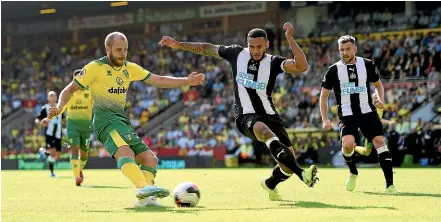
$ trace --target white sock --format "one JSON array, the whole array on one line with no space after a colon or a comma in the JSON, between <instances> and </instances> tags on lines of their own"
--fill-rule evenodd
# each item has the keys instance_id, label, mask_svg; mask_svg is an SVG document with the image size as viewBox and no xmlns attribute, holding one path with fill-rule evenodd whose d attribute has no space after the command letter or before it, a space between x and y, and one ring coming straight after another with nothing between
<instances>
[{"instance_id":1,"label":"white sock","mask_svg":"<svg viewBox=\"0 0 441 222\"><path fill-rule=\"evenodd\" d=\"M56 159L54 157L50 156L49 155L48 160L49 162L54 163L55 163Z\"/></svg>"},{"instance_id":2,"label":"white sock","mask_svg":"<svg viewBox=\"0 0 441 222\"><path fill-rule=\"evenodd\" d=\"M377 149L376 150L378 155L385 152L389 151L387 145L385 145L381 147Z\"/></svg>"},{"instance_id":3,"label":"white sock","mask_svg":"<svg viewBox=\"0 0 441 222\"><path fill-rule=\"evenodd\" d=\"M273 137L269 139L265 142L265 143L268 148L270 148L270 144L274 141L276 140L279 141L279 138L277 137Z\"/></svg>"}]
</instances>

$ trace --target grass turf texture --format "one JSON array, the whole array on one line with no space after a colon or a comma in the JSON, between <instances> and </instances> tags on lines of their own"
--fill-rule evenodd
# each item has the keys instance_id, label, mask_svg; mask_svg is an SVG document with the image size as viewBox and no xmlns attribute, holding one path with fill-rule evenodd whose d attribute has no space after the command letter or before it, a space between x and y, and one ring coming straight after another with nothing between
<instances>
[{"instance_id":1,"label":"grass turf texture","mask_svg":"<svg viewBox=\"0 0 441 222\"><path fill-rule=\"evenodd\" d=\"M348 175L348 169L319 169L320 182L313 188L308 188L294 176L278 187L285 201L270 202L266 193L260 186L260 179L268 176L272 171L268 169L210 169L160 170L156 183L171 190L181 181L191 181L197 184L201 190L201 199L197 208L176 208L171 196L160 201L168 207L162 209L153 207L138 209L133 207L135 200L135 190L129 181L117 170L84 170L85 180L82 187L75 186L71 170L57 171L57 178L49 178L49 171L2 171L2 221L64 221L180 221L321 221L438 221L441 217L441 169L395 169L395 183L400 191L399 195L389 195L384 193L384 179L381 169L359 169L359 176L356 190L350 193L343 188Z\"/></svg>"}]
</instances>

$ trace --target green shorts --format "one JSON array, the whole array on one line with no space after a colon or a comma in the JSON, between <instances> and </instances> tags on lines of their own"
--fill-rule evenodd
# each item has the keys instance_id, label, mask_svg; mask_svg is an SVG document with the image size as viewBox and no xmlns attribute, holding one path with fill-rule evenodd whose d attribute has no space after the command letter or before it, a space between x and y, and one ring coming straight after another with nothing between
<instances>
[{"instance_id":1,"label":"green shorts","mask_svg":"<svg viewBox=\"0 0 441 222\"><path fill-rule=\"evenodd\" d=\"M90 138L91 130L77 130L67 129L67 139L68 147L70 148L73 146L79 146L80 149L87 152L89 150L90 142Z\"/></svg>"},{"instance_id":2,"label":"green shorts","mask_svg":"<svg viewBox=\"0 0 441 222\"><path fill-rule=\"evenodd\" d=\"M99 133L98 138L104 145L105 148L112 157L113 157L119 147L126 145L128 145L131 149L134 152L135 156L145 151L149 151L149 148L142 140L133 130L131 126L119 120L115 120L108 125Z\"/></svg>"}]
</instances>

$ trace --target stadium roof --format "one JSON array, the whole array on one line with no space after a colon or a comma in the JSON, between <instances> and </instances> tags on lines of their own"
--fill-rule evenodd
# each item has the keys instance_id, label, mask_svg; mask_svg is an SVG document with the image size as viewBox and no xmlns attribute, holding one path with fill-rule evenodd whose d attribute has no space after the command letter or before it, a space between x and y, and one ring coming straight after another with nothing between
<instances>
[{"instance_id":1,"label":"stadium roof","mask_svg":"<svg viewBox=\"0 0 441 222\"><path fill-rule=\"evenodd\" d=\"M91 1L89 2L69 1L8 1L1 1L1 16L2 22L9 21L39 19L46 19L63 18L75 16L87 16L111 14L133 12L141 8L168 8L172 7L176 8L183 7L193 7L199 5L213 4L218 4L222 2L196 2L174 1L170 2L152 1L129 1L128 6L118 7L111 7L109 1ZM56 8L56 14L40 15L40 10L46 8Z\"/></svg>"}]
</instances>

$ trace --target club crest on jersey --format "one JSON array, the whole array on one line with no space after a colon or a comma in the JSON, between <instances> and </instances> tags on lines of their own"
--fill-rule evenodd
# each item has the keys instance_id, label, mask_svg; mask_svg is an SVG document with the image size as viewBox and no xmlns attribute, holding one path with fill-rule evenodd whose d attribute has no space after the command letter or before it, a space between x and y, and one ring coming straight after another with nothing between
<instances>
[{"instance_id":1,"label":"club crest on jersey","mask_svg":"<svg viewBox=\"0 0 441 222\"><path fill-rule=\"evenodd\" d=\"M124 82L122 78L121 77L117 77L116 80L117 84L121 86L125 83Z\"/></svg>"},{"instance_id":2,"label":"club crest on jersey","mask_svg":"<svg viewBox=\"0 0 441 222\"><path fill-rule=\"evenodd\" d=\"M89 97L89 93L85 93L84 96L86 99Z\"/></svg>"},{"instance_id":3,"label":"club crest on jersey","mask_svg":"<svg viewBox=\"0 0 441 222\"><path fill-rule=\"evenodd\" d=\"M111 70L107 70L107 76L112 76Z\"/></svg>"},{"instance_id":4,"label":"club crest on jersey","mask_svg":"<svg viewBox=\"0 0 441 222\"><path fill-rule=\"evenodd\" d=\"M124 75L125 76L128 78L129 78L129 74L127 70L123 70L122 72Z\"/></svg>"},{"instance_id":5,"label":"club crest on jersey","mask_svg":"<svg viewBox=\"0 0 441 222\"><path fill-rule=\"evenodd\" d=\"M255 71L257 70L256 64L252 63L254 64L251 64L248 68L250 69L248 70Z\"/></svg>"},{"instance_id":6,"label":"club crest on jersey","mask_svg":"<svg viewBox=\"0 0 441 222\"><path fill-rule=\"evenodd\" d=\"M349 77L351 79L356 79L357 78L355 73L351 73Z\"/></svg>"}]
</instances>

